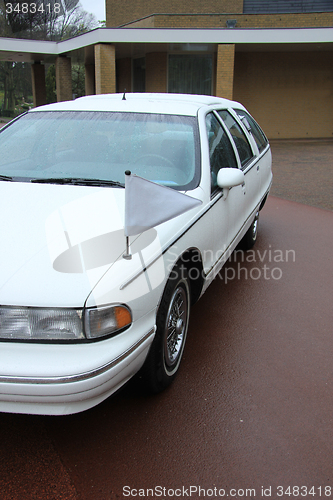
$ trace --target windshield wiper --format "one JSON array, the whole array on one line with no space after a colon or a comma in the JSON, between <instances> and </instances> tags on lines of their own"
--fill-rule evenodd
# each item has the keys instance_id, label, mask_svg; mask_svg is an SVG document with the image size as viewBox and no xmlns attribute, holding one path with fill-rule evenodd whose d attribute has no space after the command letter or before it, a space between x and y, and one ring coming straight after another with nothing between
<instances>
[{"instance_id":1,"label":"windshield wiper","mask_svg":"<svg viewBox=\"0 0 333 500\"><path fill-rule=\"evenodd\" d=\"M104 186L120 187L124 188L124 184L117 181L109 180L96 179L82 178L76 178L68 177L66 178L32 178L29 182L36 183L62 184L79 185Z\"/></svg>"},{"instance_id":2,"label":"windshield wiper","mask_svg":"<svg viewBox=\"0 0 333 500\"><path fill-rule=\"evenodd\" d=\"M12 177L4 175L0 175L0 180L5 181L12 181L13 179Z\"/></svg>"}]
</instances>

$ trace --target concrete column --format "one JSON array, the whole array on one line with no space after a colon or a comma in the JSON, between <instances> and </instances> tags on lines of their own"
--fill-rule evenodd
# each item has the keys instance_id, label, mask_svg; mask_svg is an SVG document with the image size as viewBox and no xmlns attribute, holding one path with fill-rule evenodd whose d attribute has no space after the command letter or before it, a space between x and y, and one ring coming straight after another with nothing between
<instances>
[{"instance_id":1,"label":"concrete column","mask_svg":"<svg viewBox=\"0 0 333 500\"><path fill-rule=\"evenodd\" d=\"M94 95L95 93L95 65L93 64L85 64L85 95Z\"/></svg>"},{"instance_id":2,"label":"concrete column","mask_svg":"<svg viewBox=\"0 0 333 500\"><path fill-rule=\"evenodd\" d=\"M235 44L219 44L217 54L216 79L216 96L231 99L233 98L233 91L234 69L235 48Z\"/></svg>"},{"instance_id":3,"label":"concrete column","mask_svg":"<svg viewBox=\"0 0 333 500\"><path fill-rule=\"evenodd\" d=\"M40 62L36 62L31 65L32 88L33 94L33 101L34 107L46 104L46 97L45 74L45 69L44 65L40 64Z\"/></svg>"},{"instance_id":4,"label":"concrete column","mask_svg":"<svg viewBox=\"0 0 333 500\"><path fill-rule=\"evenodd\" d=\"M57 57L55 66L56 68L56 86L57 100L58 102L63 101L72 100L73 98L72 86L71 63L71 59L67 57L59 56L61 57Z\"/></svg>"},{"instance_id":5,"label":"concrete column","mask_svg":"<svg viewBox=\"0 0 333 500\"><path fill-rule=\"evenodd\" d=\"M116 59L115 46L108 44L96 44L94 48L95 60L95 74L96 90L96 94L116 93Z\"/></svg>"},{"instance_id":6,"label":"concrete column","mask_svg":"<svg viewBox=\"0 0 333 500\"><path fill-rule=\"evenodd\" d=\"M146 54L146 92L160 92L162 93L167 92L167 53L161 52L157 52L155 53L150 53Z\"/></svg>"}]
</instances>

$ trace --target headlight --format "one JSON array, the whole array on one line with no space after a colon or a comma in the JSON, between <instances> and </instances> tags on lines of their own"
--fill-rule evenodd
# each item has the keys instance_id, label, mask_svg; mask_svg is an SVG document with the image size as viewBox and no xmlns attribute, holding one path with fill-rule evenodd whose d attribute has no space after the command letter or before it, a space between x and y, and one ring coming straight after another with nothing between
<instances>
[{"instance_id":1,"label":"headlight","mask_svg":"<svg viewBox=\"0 0 333 500\"><path fill-rule=\"evenodd\" d=\"M85 328L87 339L93 339L106 336L110 336L130 326L132 322L132 318L130 310L126 306L120 305L116 305L112 306L105 306L87 309L85 315Z\"/></svg>"},{"instance_id":2,"label":"headlight","mask_svg":"<svg viewBox=\"0 0 333 500\"><path fill-rule=\"evenodd\" d=\"M0 306L0 339L17 340L53 340L51 341L82 340L86 339L93 340L103 337L114 335L130 326L132 322L132 316L130 310L125 306L121 305L105 306L86 309L84 319L85 323L83 327L83 314L82 309L53 308L18 307L14 306Z\"/></svg>"},{"instance_id":3,"label":"headlight","mask_svg":"<svg viewBox=\"0 0 333 500\"><path fill-rule=\"evenodd\" d=\"M82 320L82 310L69 309L63 308L52 309L48 308L18 307L10 307L2 306L0 309L0 338L4 339L31 340L77 340L85 338L83 331Z\"/></svg>"}]
</instances>

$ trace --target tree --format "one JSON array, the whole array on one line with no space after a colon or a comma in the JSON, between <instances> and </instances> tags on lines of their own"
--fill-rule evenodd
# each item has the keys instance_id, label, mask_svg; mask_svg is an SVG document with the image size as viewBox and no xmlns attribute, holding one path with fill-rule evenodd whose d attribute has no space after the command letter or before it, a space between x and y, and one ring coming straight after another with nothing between
<instances>
[{"instance_id":1,"label":"tree","mask_svg":"<svg viewBox=\"0 0 333 500\"><path fill-rule=\"evenodd\" d=\"M47 103L52 103L57 101L56 90L56 79L55 64L51 64L48 69L46 75L45 81L46 89L46 99Z\"/></svg>"},{"instance_id":2,"label":"tree","mask_svg":"<svg viewBox=\"0 0 333 500\"><path fill-rule=\"evenodd\" d=\"M9 37L59 41L82 34L97 27L99 24L94 15L83 10L78 0L16 0L15 2L7 0L0 0L0 35ZM0 63L0 85L2 84L4 95L3 109L8 113L13 113L15 105L15 98L28 94L14 83L18 80L15 76L20 68L18 63L7 61ZM74 66L73 74L75 91L76 95L82 95L82 89L84 85L84 73L82 63L78 66ZM47 76L47 98L50 102L54 102L55 80L52 71ZM31 77L24 71L24 79L31 81Z\"/></svg>"},{"instance_id":3,"label":"tree","mask_svg":"<svg viewBox=\"0 0 333 500\"><path fill-rule=\"evenodd\" d=\"M61 40L61 28L71 23L73 18L72 14L78 7L79 0L39 0L37 3L36 0L18 0L14 2L11 0L0 0L0 14L2 18L2 24L7 27L5 36L14 36L17 38L24 38L50 40Z\"/></svg>"},{"instance_id":4,"label":"tree","mask_svg":"<svg viewBox=\"0 0 333 500\"><path fill-rule=\"evenodd\" d=\"M14 63L10 61L6 61L0 66L0 71L1 79L3 83L4 95L3 103L2 107L4 116L10 116L14 114L15 102L15 96L14 92L15 88L14 84L13 65Z\"/></svg>"},{"instance_id":5,"label":"tree","mask_svg":"<svg viewBox=\"0 0 333 500\"><path fill-rule=\"evenodd\" d=\"M65 12L63 16L59 17L53 25L52 28L52 32L50 32L50 36L54 40L64 40L82 34L95 28L98 26L98 22L93 14L86 12L79 4L70 11Z\"/></svg>"},{"instance_id":6,"label":"tree","mask_svg":"<svg viewBox=\"0 0 333 500\"><path fill-rule=\"evenodd\" d=\"M77 61L76 62L72 64L72 90L75 97L81 97L85 95L85 70L83 58L83 53L82 51L81 56L82 57L79 56Z\"/></svg>"},{"instance_id":7,"label":"tree","mask_svg":"<svg viewBox=\"0 0 333 500\"><path fill-rule=\"evenodd\" d=\"M81 34L97 27L99 24L95 16L85 11L79 3L79 0L38 0L18 0L15 2L7 0L0 0L0 33L6 36L13 36L17 38L23 38L49 40L54 40L58 41Z\"/></svg>"},{"instance_id":8,"label":"tree","mask_svg":"<svg viewBox=\"0 0 333 500\"><path fill-rule=\"evenodd\" d=\"M2 108L4 116L14 116L15 105L31 100L32 93L31 78L31 69L29 63L25 63L8 61L0 62L0 81L2 85L4 96L3 102L0 108Z\"/></svg>"}]
</instances>

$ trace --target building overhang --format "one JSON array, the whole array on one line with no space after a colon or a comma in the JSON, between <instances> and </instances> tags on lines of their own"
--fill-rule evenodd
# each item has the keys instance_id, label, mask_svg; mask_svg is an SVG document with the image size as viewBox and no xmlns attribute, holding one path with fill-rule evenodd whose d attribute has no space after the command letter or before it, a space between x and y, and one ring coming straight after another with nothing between
<instances>
[{"instance_id":1,"label":"building overhang","mask_svg":"<svg viewBox=\"0 0 333 500\"><path fill-rule=\"evenodd\" d=\"M52 61L55 57L65 55L72 55L83 48L102 43L111 43L115 45L120 55L129 55L137 51L139 45L144 52L167 50L181 50L185 51L202 50L204 46L208 50L215 51L218 44L236 44L236 51L264 51L333 50L333 28L228 28L193 29L185 28L98 28L82 35L60 42L7 38L0 38L0 60L26 61L30 62L39 61Z\"/></svg>"}]
</instances>

